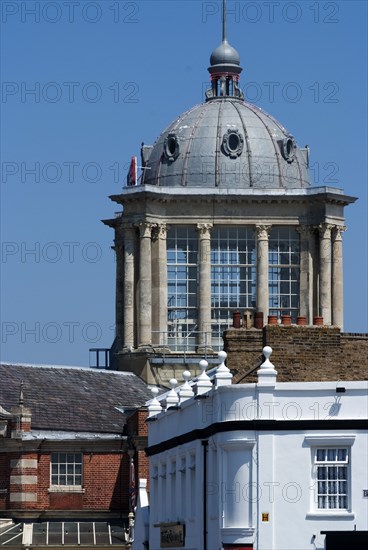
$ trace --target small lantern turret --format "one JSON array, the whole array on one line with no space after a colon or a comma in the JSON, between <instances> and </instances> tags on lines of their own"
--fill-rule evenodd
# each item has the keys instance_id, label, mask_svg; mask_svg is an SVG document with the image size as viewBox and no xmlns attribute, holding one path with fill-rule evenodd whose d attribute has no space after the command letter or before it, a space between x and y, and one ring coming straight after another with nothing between
<instances>
[{"instance_id":1,"label":"small lantern turret","mask_svg":"<svg viewBox=\"0 0 368 550\"><path fill-rule=\"evenodd\" d=\"M226 0L223 0L223 19L222 42L212 53L210 60L211 65L208 69L211 76L211 89L207 90L206 97L207 101L221 97L228 97L244 99L244 95L239 86L239 76L242 71L240 64L240 56L236 49L231 46L227 39L226 12Z\"/></svg>"}]
</instances>

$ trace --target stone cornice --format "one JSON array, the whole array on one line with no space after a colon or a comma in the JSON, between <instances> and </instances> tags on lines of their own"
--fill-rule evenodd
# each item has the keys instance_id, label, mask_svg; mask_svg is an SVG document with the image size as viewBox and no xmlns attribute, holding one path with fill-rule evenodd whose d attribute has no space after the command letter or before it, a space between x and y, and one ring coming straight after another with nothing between
<instances>
[{"instance_id":1,"label":"stone cornice","mask_svg":"<svg viewBox=\"0 0 368 550\"><path fill-rule=\"evenodd\" d=\"M237 189L205 188L207 187L189 188L166 188L147 185L125 188L120 195L111 195L110 199L119 204L137 200L142 200L142 195L147 199L163 202L181 201L185 200L192 201L197 199L202 202L223 201L265 202L272 202L276 203L283 202L329 202L343 205L347 205L355 202L358 198L346 195L341 189L329 187L315 187L300 189Z\"/></svg>"},{"instance_id":2,"label":"stone cornice","mask_svg":"<svg viewBox=\"0 0 368 550\"><path fill-rule=\"evenodd\" d=\"M125 452L128 448L127 437L124 438L116 436L110 439L92 441L81 438L75 439L62 439L58 440L38 439L13 439L7 438L1 439L2 447L5 452L48 452L61 450L68 451L75 451L83 449L84 452L99 452Z\"/></svg>"}]
</instances>

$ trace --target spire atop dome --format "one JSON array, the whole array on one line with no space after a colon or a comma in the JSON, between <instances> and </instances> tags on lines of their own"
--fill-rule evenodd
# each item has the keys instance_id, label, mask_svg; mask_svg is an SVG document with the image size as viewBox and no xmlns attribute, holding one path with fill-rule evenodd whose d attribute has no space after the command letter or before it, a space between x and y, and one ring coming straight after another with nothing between
<instances>
[{"instance_id":1,"label":"spire atop dome","mask_svg":"<svg viewBox=\"0 0 368 550\"><path fill-rule=\"evenodd\" d=\"M222 33L222 42L212 53L210 59L210 66L208 70L211 76L212 88L206 92L206 100L213 99L219 97L235 97L241 99L245 98L238 86L239 76L242 71L240 64L240 56L236 49L229 44L227 37L226 0L223 0Z\"/></svg>"},{"instance_id":2,"label":"spire atop dome","mask_svg":"<svg viewBox=\"0 0 368 550\"><path fill-rule=\"evenodd\" d=\"M223 18L222 16L223 25L222 42L228 41L227 40L227 30L226 25L227 21L226 4L226 0L223 0Z\"/></svg>"}]
</instances>

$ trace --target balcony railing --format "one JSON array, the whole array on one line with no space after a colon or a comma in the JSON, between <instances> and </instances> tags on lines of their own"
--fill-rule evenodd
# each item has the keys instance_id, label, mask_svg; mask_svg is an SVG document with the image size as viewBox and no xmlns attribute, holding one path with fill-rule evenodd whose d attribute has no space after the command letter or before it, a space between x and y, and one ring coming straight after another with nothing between
<instances>
[{"instance_id":1,"label":"balcony railing","mask_svg":"<svg viewBox=\"0 0 368 550\"><path fill-rule=\"evenodd\" d=\"M196 352L200 349L205 351L218 351L223 349L223 339L221 338L215 337L211 331L206 332L200 331L179 331L152 331L152 337L153 347L162 349L164 353L166 349L170 352L187 353L192 353Z\"/></svg>"}]
</instances>

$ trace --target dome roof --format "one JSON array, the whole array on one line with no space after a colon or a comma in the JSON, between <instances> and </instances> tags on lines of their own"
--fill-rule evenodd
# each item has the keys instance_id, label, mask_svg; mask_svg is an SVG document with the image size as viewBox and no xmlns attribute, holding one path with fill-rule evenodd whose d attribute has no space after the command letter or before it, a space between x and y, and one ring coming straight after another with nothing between
<instances>
[{"instance_id":1,"label":"dome roof","mask_svg":"<svg viewBox=\"0 0 368 550\"><path fill-rule=\"evenodd\" d=\"M211 66L227 64L234 65L240 65L240 56L236 49L231 46L226 39L211 53L210 62Z\"/></svg>"},{"instance_id":2,"label":"dome roof","mask_svg":"<svg viewBox=\"0 0 368 550\"><path fill-rule=\"evenodd\" d=\"M253 188L267 189L280 188L290 189L310 187L307 163L307 150L298 148L294 139L280 123L257 107L238 99L226 97L214 99L194 107L180 116L160 135L153 147L144 172L144 184L158 185L162 187L204 187L240 189Z\"/></svg>"}]
</instances>

